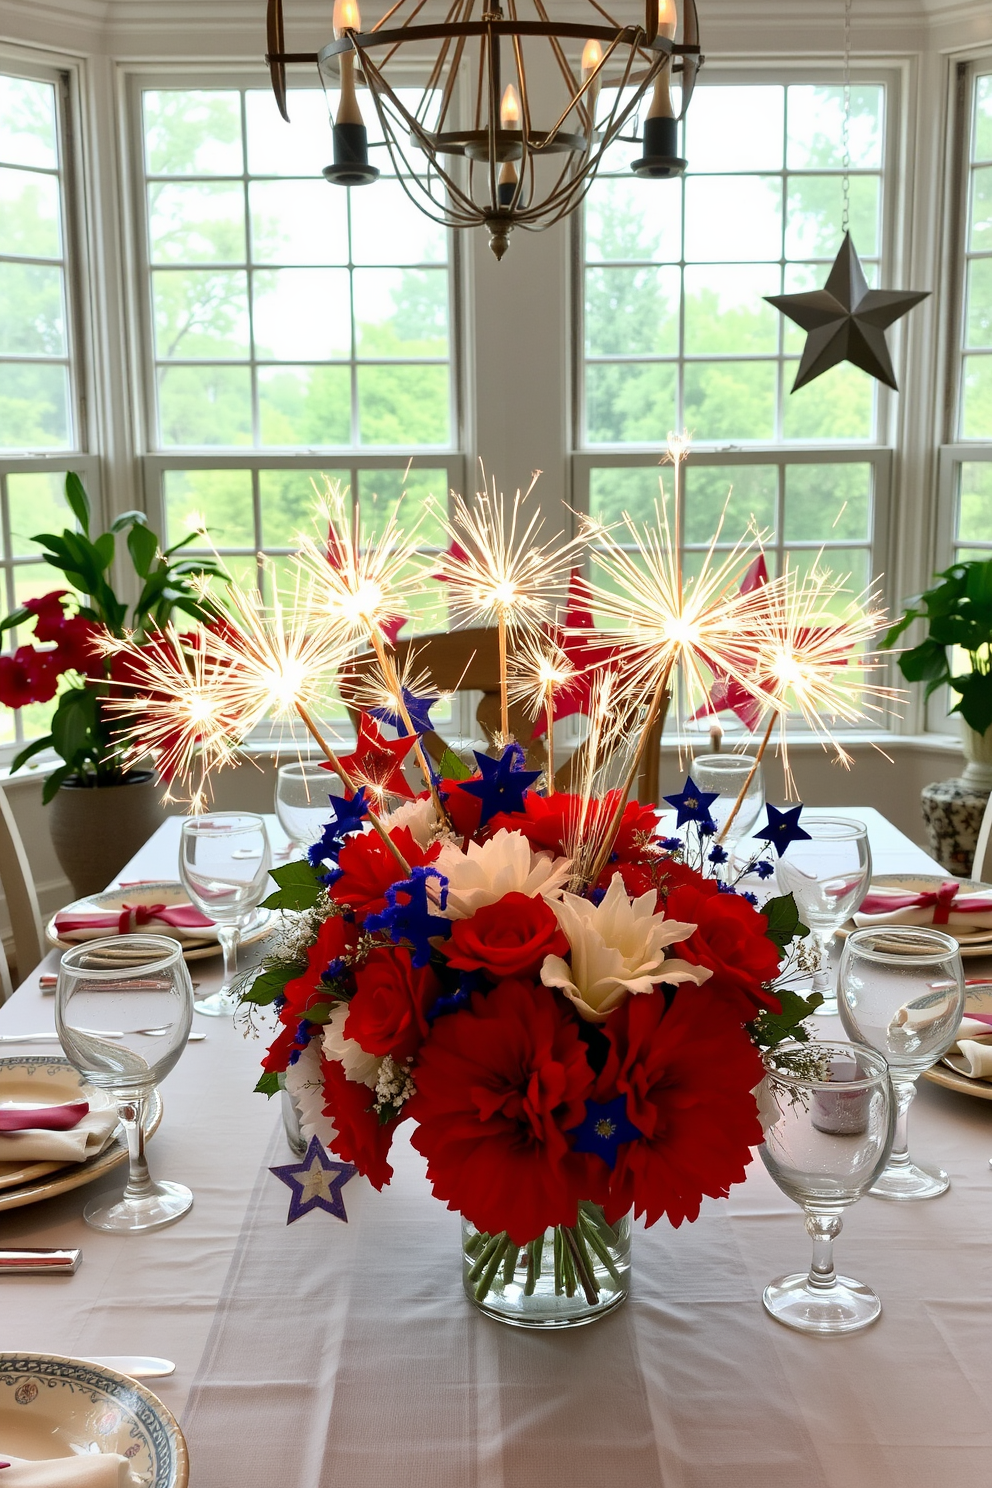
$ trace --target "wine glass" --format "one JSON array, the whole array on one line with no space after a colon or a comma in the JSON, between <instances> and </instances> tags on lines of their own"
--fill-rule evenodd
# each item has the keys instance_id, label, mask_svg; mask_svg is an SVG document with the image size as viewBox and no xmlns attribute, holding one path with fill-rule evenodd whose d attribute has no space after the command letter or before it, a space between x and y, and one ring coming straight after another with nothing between
<instances>
[{"instance_id":1,"label":"wine glass","mask_svg":"<svg viewBox=\"0 0 992 1488\"><path fill-rule=\"evenodd\" d=\"M731 853L735 844L748 834L757 821L765 802L763 773L760 762L752 755L714 753L696 756L691 761L691 777L701 791L718 792L718 799L709 807L710 815L716 826L715 842ZM742 789L745 793L735 814L734 808Z\"/></svg>"},{"instance_id":2,"label":"wine glass","mask_svg":"<svg viewBox=\"0 0 992 1488\"><path fill-rule=\"evenodd\" d=\"M863 1283L835 1274L832 1245L842 1228L841 1212L868 1191L885 1163L892 1144L895 1108L885 1060L879 1053L858 1043L820 1042L809 1044L786 1042L764 1054L765 1086L774 1115L759 1153L778 1188L803 1208L807 1231L814 1243L810 1272L787 1275L769 1283L763 1294L764 1306L773 1317L791 1328L815 1334L848 1333L865 1327L878 1317L882 1305L874 1292Z\"/></svg>"},{"instance_id":3,"label":"wine glass","mask_svg":"<svg viewBox=\"0 0 992 1488\"><path fill-rule=\"evenodd\" d=\"M776 881L781 894L793 893L802 921L809 927L819 953L819 965L813 977L812 989L825 998L816 1011L819 1015L835 1015L838 1010L836 993L829 965L830 947L837 930L857 911L869 889L872 872L871 852L866 827L859 820L843 817L804 818L803 826L810 839L790 843L786 857L780 859L776 866Z\"/></svg>"},{"instance_id":4,"label":"wine glass","mask_svg":"<svg viewBox=\"0 0 992 1488\"><path fill-rule=\"evenodd\" d=\"M857 930L848 937L841 960L839 979L841 1020L847 1033L879 1050L888 1062L896 1100L896 1133L891 1159L870 1192L877 1197L902 1200L933 1198L947 1191L950 1180L945 1172L913 1163L908 1152L908 1113L919 1075L935 1063L955 1039L964 1008L965 992L959 946L951 936L930 927L891 926Z\"/></svg>"},{"instance_id":5,"label":"wine glass","mask_svg":"<svg viewBox=\"0 0 992 1488\"><path fill-rule=\"evenodd\" d=\"M284 764L278 768L275 795L275 813L290 842L290 848L304 852L321 838L323 830L332 815L328 803L331 794L340 794L340 785L334 790L335 778L317 762L300 761Z\"/></svg>"},{"instance_id":6,"label":"wine glass","mask_svg":"<svg viewBox=\"0 0 992 1488\"><path fill-rule=\"evenodd\" d=\"M144 1119L150 1090L170 1072L184 1050L192 1022L193 988L179 942L165 936L125 935L83 943L65 952L61 959L55 1003L56 1028L66 1057L89 1084L113 1093L127 1137L130 1169L122 1197L92 1199L83 1210L84 1220L96 1229L124 1233L156 1229L176 1221L190 1209L194 1195L179 1183L151 1180L144 1154Z\"/></svg>"},{"instance_id":7,"label":"wine glass","mask_svg":"<svg viewBox=\"0 0 992 1488\"><path fill-rule=\"evenodd\" d=\"M250 813L214 813L184 820L182 828L179 867L181 880L194 904L216 922L218 937L224 953L224 982L219 991L197 1002L195 1011L212 1016L233 1015L238 1002L231 990L237 967L237 949L241 932L266 893L272 856L263 817Z\"/></svg>"}]
</instances>

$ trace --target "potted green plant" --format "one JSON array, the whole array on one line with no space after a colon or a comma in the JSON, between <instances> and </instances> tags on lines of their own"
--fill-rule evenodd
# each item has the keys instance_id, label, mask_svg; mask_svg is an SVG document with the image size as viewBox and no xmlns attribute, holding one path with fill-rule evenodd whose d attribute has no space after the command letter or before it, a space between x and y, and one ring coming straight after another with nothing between
<instances>
[{"instance_id":1,"label":"potted green plant","mask_svg":"<svg viewBox=\"0 0 992 1488\"><path fill-rule=\"evenodd\" d=\"M180 555L197 533L164 550L142 511L125 511L107 531L91 537L91 505L78 475L68 473L64 492L79 529L34 536L48 564L63 574L71 588L55 590L16 609L0 623L0 632L34 623L34 642L0 658L0 702L14 708L58 697L49 734L31 741L11 762L12 773L41 751L53 750L63 762L46 777L42 800L52 803L51 835L57 856L77 895L101 890L163 819L154 771L136 768L133 744L126 746L117 736L105 704L113 689L113 662L98 649L101 637L135 635L140 640L162 630L179 614L199 622L210 622L215 612L197 582L208 575L227 582L229 576L212 560ZM120 534L125 533L128 553L141 589L130 607L115 594L110 577Z\"/></svg>"}]
</instances>

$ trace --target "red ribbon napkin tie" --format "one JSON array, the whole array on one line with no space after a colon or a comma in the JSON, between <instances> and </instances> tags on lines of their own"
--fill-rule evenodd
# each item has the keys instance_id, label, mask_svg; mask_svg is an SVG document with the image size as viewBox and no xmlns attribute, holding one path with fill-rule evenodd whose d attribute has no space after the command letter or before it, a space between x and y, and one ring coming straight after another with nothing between
<instances>
[{"instance_id":1,"label":"red ribbon napkin tie","mask_svg":"<svg viewBox=\"0 0 992 1488\"><path fill-rule=\"evenodd\" d=\"M0 1107L0 1132L16 1132L30 1130L64 1131L73 1129L89 1112L89 1103L85 1100L65 1103L49 1107L32 1107L16 1106Z\"/></svg>"},{"instance_id":2,"label":"red ribbon napkin tie","mask_svg":"<svg viewBox=\"0 0 992 1488\"><path fill-rule=\"evenodd\" d=\"M992 913L992 896L972 894L967 895L960 905L954 905L961 888L960 883L946 882L935 891L915 893L869 893L859 908L862 914L878 914L910 908L926 909L932 907L934 911L932 922L935 926L948 924L952 908L957 908L961 912Z\"/></svg>"},{"instance_id":3,"label":"red ribbon napkin tie","mask_svg":"<svg viewBox=\"0 0 992 1488\"><path fill-rule=\"evenodd\" d=\"M125 905L119 912L101 913L89 911L64 912L56 916L55 927L59 935L85 929L106 929L122 935L132 933L137 928L158 920L175 928L188 929L213 928L215 923L192 905L167 906L162 904L144 905Z\"/></svg>"}]
</instances>

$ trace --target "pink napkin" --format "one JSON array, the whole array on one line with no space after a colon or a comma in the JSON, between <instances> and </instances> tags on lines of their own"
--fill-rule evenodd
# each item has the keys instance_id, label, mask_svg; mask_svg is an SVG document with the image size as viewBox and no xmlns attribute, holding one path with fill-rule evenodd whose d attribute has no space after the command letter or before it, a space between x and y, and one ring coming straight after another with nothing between
<instances>
[{"instance_id":1,"label":"pink napkin","mask_svg":"<svg viewBox=\"0 0 992 1488\"><path fill-rule=\"evenodd\" d=\"M0 1453L0 1485L4 1488L132 1488L136 1488L140 1481L130 1471L127 1460L120 1454L92 1453L41 1461L28 1461Z\"/></svg>"},{"instance_id":2,"label":"pink napkin","mask_svg":"<svg viewBox=\"0 0 992 1488\"><path fill-rule=\"evenodd\" d=\"M187 931L214 928L215 923L192 905L167 906L160 904L134 906L125 904L120 911L107 912L70 907L55 916L55 928L59 936L80 931L111 932L123 935L133 933L136 928L148 926L157 921L165 925Z\"/></svg>"},{"instance_id":3,"label":"pink napkin","mask_svg":"<svg viewBox=\"0 0 992 1488\"><path fill-rule=\"evenodd\" d=\"M90 1110L88 1101L83 1100L46 1107L8 1106L0 1107L0 1132L15 1132L29 1130L67 1131L77 1126Z\"/></svg>"},{"instance_id":4,"label":"pink napkin","mask_svg":"<svg viewBox=\"0 0 992 1488\"><path fill-rule=\"evenodd\" d=\"M959 882L947 881L932 891L919 892L876 886L871 889L854 918L860 928L893 924L945 926L953 930L992 928L992 890L963 893Z\"/></svg>"}]
</instances>

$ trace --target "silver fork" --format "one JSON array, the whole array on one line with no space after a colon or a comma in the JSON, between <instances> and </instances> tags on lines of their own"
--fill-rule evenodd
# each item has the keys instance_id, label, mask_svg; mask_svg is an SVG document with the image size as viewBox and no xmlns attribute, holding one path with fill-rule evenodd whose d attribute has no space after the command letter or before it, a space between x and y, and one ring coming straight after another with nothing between
<instances>
[{"instance_id":1,"label":"silver fork","mask_svg":"<svg viewBox=\"0 0 992 1488\"><path fill-rule=\"evenodd\" d=\"M163 1026L122 1031L79 1029L78 1032L110 1040L120 1039L129 1034L139 1034L154 1037L166 1036L172 1031L169 1027ZM0 1044L59 1043L59 1035L55 1031L24 1034L0 1034ZM188 1041L203 1041L207 1035L201 1032L191 1032L188 1036Z\"/></svg>"}]
</instances>

